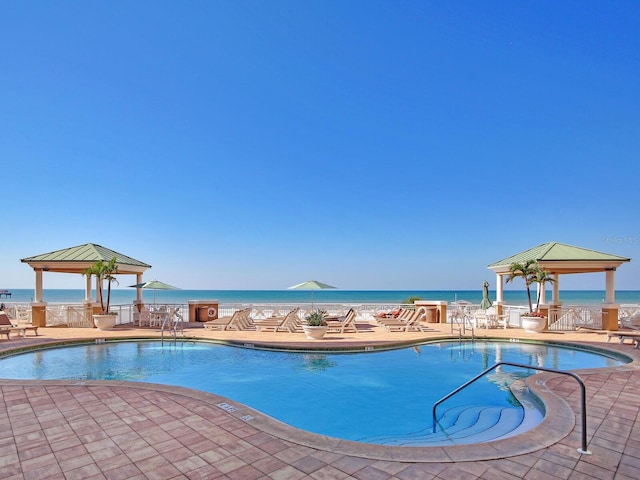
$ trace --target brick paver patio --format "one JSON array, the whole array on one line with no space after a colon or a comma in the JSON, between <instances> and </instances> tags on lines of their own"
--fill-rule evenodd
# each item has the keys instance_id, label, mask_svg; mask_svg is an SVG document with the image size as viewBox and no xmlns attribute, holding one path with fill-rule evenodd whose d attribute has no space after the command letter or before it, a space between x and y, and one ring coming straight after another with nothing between
<instances>
[{"instance_id":1,"label":"brick paver patio","mask_svg":"<svg viewBox=\"0 0 640 480\"><path fill-rule=\"evenodd\" d=\"M312 479L406 480L421 479L640 479L640 372L636 361L626 366L579 372L587 386L588 410L588 436L590 455L580 455L581 426L578 418L565 437L546 445L545 438L554 426L554 411L533 433L493 443L445 448L419 448L410 454L399 456L388 447L366 445L342 451L340 443L285 427L281 428L243 406L231 413L216 405L233 400L193 390L126 382L0 381L0 479L268 479L281 480ZM123 327L111 332L84 329L40 328L42 336L0 340L0 349L5 350L42 343L87 338L156 336L156 331ZM310 345L330 347L385 343L450 336L450 326L435 324L429 333L386 333L373 326L360 333L330 336L326 341L314 342ZM525 338L578 342L610 348L637 358L637 351L630 345L607 344L604 332L551 333L532 335L518 329L478 331L478 336ZM263 342L279 345L309 345L302 334L251 332L209 332L202 329L188 329L185 336L251 343ZM579 392L577 383L571 378L542 374L548 388L579 413ZM256 417L256 421L244 421L247 411Z\"/></svg>"}]
</instances>

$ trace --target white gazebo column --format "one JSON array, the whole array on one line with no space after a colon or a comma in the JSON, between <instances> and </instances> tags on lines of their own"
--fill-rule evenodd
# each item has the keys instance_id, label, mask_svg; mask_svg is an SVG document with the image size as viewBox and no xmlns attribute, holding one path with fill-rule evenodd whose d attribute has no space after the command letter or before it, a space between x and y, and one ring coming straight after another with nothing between
<instances>
[{"instance_id":1,"label":"white gazebo column","mask_svg":"<svg viewBox=\"0 0 640 480\"><path fill-rule=\"evenodd\" d=\"M85 303L92 303L91 295L92 285L92 276L90 275L86 275L85 292L84 304Z\"/></svg>"},{"instance_id":2,"label":"white gazebo column","mask_svg":"<svg viewBox=\"0 0 640 480\"><path fill-rule=\"evenodd\" d=\"M142 304L142 288L137 288L136 291L136 297L137 303ZM136 275L136 284L140 284L143 283L142 274L143 273L139 273L137 274Z\"/></svg>"},{"instance_id":3,"label":"white gazebo column","mask_svg":"<svg viewBox=\"0 0 640 480\"><path fill-rule=\"evenodd\" d=\"M606 290L605 303L610 304L615 304L615 279L614 277L615 273L615 269L609 269L605 271L606 275Z\"/></svg>"},{"instance_id":4,"label":"white gazebo column","mask_svg":"<svg viewBox=\"0 0 640 480\"><path fill-rule=\"evenodd\" d=\"M496 308L496 313L500 316L503 312L504 297L503 282L503 275L499 274L496 274L496 300L494 304Z\"/></svg>"},{"instance_id":5,"label":"white gazebo column","mask_svg":"<svg viewBox=\"0 0 640 480\"><path fill-rule=\"evenodd\" d=\"M136 288L136 299L133 303L137 310L137 313L141 311L144 305L142 295L142 288ZM136 284L140 284L144 282L142 278L143 274L141 273L137 273L136 276ZM134 314L134 323L136 323L135 320L135 311Z\"/></svg>"},{"instance_id":6,"label":"white gazebo column","mask_svg":"<svg viewBox=\"0 0 640 480\"><path fill-rule=\"evenodd\" d=\"M562 304L560 300L559 287L559 274L554 273L550 276L555 281L551 282L552 290L552 298L550 303L547 303L546 298L546 291L543 289L542 293L540 310L547 315L548 320L548 324L555 323L562 314L561 310ZM538 284L538 288L541 288L540 284Z\"/></svg>"},{"instance_id":7,"label":"white gazebo column","mask_svg":"<svg viewBox=\"0 0 640 480\"><path fill-rule=\"evenodd\" d=\"M552 284L552 304L554 305L558 305L560 304L559 291L559 276L558 274L554 274L552 275L555 280Z\"/></svg>"},{"instance_id":8,"label":"white gazebo column","mask_svg":"<svg viewBox=\"0 0 640 480\"><path fill-rule=\"evenodd\" d=\"M40 267L35 270L35 297L34 301L39 303L43 301L43 271Z\"/></svg>"},{"instance_id":9,"label":"white gazebo column","mask_svg":"<svg viewBox=\"0 0 640 480\"><path fill-rule=\"evenodd\" d=\"M43 301L43 268L34 268L35 274L35 295L34 302L31 303L31 320L33 326L46 327L46 302Z\"/></svg>"},{"instance_id":10,"label":"white gazebo column","mask_svg":"<svg viewBox=\"0 0 640 480\"><path fill-rule=\"evenodd\" d=\"M605 302L602 307L602 329L607 330L618 330L618 306L615 302L615 268L608 268L605 270L606 280L606 289Z\"/></svg>"},{"instance_id":11,"label":"white gazebo column","mask_svg":"<svg viewBox=\"0 0 640 480\"><path fill-rule=\"evenodd\" d=\"M500 304L504 302L503 293L503 275L501 274L496 274L496 301Z\"/></svg>"}]
</instances>

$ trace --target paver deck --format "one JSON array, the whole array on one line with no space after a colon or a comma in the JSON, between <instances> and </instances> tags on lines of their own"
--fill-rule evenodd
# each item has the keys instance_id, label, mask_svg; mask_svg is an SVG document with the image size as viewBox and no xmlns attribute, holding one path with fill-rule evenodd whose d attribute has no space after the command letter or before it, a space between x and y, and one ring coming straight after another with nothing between
<instances>
[{"instance_id":1,"label":"paver deck","mask_svg":"<svg viewBox=\"0 0 640 480\"><path fill-rule=\"evenodd\" d=\"M403 480L422 479L640 479L640 366L638 351L629 344L606 343L606 332L582 332L529 334L520 329L477 330L476 336L537 339L583 343L618 350L636 359L633 363L619 367L578 372L587 385L589 455L579 454L581 428L579 419L569 425L568 434L555 439L561 420L552 410L545 421L528 434L495 442L446 448L395 449L382 446L345 444L268 421L252 410L255 420L244 421L245 407L230 413L217 405L232 400L197 391L173 387L124 382L26 381L0 380L0 479L272 479L276 480L317 479ZM215 332L189 328L184 335L195 338L207 338L251 344L264 343L285 347L319 347L342 348L350 346L379 345L451 336L449 325L431 324L429 333L389 333L371 324L356 334L331 334L323 341L307 341L302 334L258 332ZM160 335L154 330L122 327L108 333L90 329L40 328L41 336L0 340L0 350L66 340L114 337L147 337ZM544 374L545 387L579 413L579 389L572 378Z\"/></svg>"}]
</instances>

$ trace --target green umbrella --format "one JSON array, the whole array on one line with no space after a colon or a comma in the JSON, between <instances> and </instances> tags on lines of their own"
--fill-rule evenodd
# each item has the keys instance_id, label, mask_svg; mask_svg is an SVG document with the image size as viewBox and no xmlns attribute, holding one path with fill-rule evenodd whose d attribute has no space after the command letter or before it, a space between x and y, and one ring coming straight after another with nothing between
<instances>
[{"instance_id":1,"label":"green umbrella","mask_svg":"<svg viewBox=\"0 0 640 480\"><path fill-rule=\"evenodd\" d=\"M480 308L483 310L486 310L492 306L492 302L489 298L489 283L488 281L484 281L482 286L483 288L483 296L482 300L480 304Z\"/></svg>"},{"instance_id":2,"label":"green umbrella","mask_svg":"<svg viewBox=\"0 0 640 480\"><path fill-rule=\"evenodd\" d=\"M154 306L156 302L156 290L179 290L179 288L165 283L157 280L152 281L145 282L138 284L132 285L129 287L136 288L149 289L153 289L154 293Z\"/></svg>"},{"instance_id":3,"label":"green umbrella","mask_svg":"<svg viewBox=\"0 0 640 480\"><path fill-rule=\"evenodd\" d=\"M312 290L312 305L311 309L313 310L313 294L314 290L319 289L317 290L324 289L336 289L336 287L314 280L311 280L289 287L289 289L297 289Z\"/></svg>"}]
</instances>

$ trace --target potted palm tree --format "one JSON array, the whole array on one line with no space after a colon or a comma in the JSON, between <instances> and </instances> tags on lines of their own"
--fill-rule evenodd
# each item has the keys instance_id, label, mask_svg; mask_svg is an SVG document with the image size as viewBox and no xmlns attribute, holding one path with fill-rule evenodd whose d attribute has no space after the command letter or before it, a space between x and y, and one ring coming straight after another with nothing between
<instances>
[{"instance_id":1,"label":"potted palm tree","mask_svg":"<svg viewBox=\"0 0 640 480\"><path fill-rule=\"evenodd\" d=\"M525 283L527 293L529 312L521 315L522 326L526 332L535 333L543 331L547 326L547 317L541 312L539 312L541 290L545 287L546 283L550 283L554 281L549 272L541 268L535 260L529 260L523 263L513 263L510 265L509 274L507 278L507 284L517 278L521 278ZM536 306L534 310L531 295L531 285L536 284L540 284L540 288L538 292Z\"/></svg>"},{"instance_id":2,"label":"potted palm tree","mask_svg":"<svg viewBox=\"0 0 640 480\"><path fill-rule=\"evenodd\" d=\"M117 272L118 268L116 264L116 256L108 262L101 260L96 261L92 266L84 270L83 274L87 276L96 276L96 289L97 295L100 301L100 313L92 315L95 327L101 330L111 330L115 325L117 313L109 310L110 304L111 287L112 283L119 284L114 276ZM104 298L104 282L107 281L107 291L106 304Z\"/></svg>"},{"instance_id":3,"label":"potted palm tree","mask_svg":"<svg viewBox=\"0 0 640 480\"><path fill-rule=\"evenodd\" d=\"M325 319L327 316L327 311L322 309L316 309L304 317L306 323L302 327L304 332L309 339L319 339L323 338L327 331L327 327Z\"/></svg>"}]
</instances>

